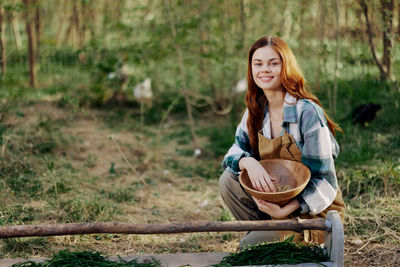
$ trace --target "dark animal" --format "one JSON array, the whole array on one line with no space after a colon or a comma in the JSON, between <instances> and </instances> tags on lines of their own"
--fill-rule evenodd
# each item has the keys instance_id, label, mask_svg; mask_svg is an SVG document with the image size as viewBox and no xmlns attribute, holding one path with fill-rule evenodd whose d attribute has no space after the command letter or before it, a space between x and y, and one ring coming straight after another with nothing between
<instances>
[{"instance_id":1,"label":"dark animal","mask_svg":"<svg viewBox=\"0 0 400 267\"><path fill-rule=\"evenodd\" d=\"M352 117L353 123L359 123L360 125L364 125L368 122L372 121L376 116L377 112L383 107L381 105L372 103L368 103L356 107L353 111L352 113Z\"/></svg>"}]
</instances>

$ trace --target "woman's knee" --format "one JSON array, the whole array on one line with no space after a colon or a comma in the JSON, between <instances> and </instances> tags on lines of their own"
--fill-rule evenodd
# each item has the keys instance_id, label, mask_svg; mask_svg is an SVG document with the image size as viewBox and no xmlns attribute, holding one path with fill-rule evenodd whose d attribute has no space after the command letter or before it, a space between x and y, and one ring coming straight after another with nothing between
<instances>
[{"instance_id":1,"label":"woman's knee","mask_svg":"<svg viewBox=\"0 0 400 267\"><path fill-rule=\"evenodd\" d=\"M225 170L219 179L219 188L221 195L225 196L230 192L232 192L232 183L237 181L234 180L234 174L227 170Z\"/></svg>"}]
</instances>

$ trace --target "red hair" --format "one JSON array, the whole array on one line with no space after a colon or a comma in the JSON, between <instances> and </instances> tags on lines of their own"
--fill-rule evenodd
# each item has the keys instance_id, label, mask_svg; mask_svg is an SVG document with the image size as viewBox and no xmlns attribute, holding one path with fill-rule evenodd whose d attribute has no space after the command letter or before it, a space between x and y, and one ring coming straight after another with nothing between
<instances>
[{"instance_id":1,"label":"red hair","mask_svg":"<svg viewBox=\"0 0 400 267\"><path fill-rule=\"evenodd\" d=\"M264 118L264 111L267 100L262 89L255 84L252 74L252 65L251 63L253 55L257 49L267 46L271 47L280 57L282 61L281 80L283 86L285 90L298 99L309 99L316 103L323 108L318 98L306 89L305 80L292 51L286 43L281 39L277 37L265 36L255 42L250 49L248 57L248 62L247 77L248 89L246 95L246 103L249 113L247 121L247 125L250 143L255 157L259 159L258 142L258 133L262 126ZM335 129L341 131L341 128L324 112L324 114L327 120L328 126L334 136L335 134Z\"/></svg>"}]
</instances>

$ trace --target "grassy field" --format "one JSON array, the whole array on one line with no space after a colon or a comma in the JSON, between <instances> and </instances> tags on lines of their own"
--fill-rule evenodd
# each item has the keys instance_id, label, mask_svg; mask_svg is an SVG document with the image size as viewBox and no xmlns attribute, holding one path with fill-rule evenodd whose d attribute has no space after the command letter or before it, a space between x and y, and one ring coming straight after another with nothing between
<instances>
[{"instance_id":1,"label":"grassy field","mask_svg":"<svg viewBox=\"0 0 400 267\"><path fill-rule=\"evenodd\" d=\"M125 109L101 110L90 110L90 115L69 112L69 108L59 107L56 102L42 102L22 104L9 109L3 119L2 151L1 166L1 187L4 192L1 197L0 225L11 225L60 222L121 221L139 223L229 219L228 213L223 209L217 188L217 178L220 171L219 162L208 156L198 159L192 158L192 151L188 148L189 138L186 127L180 117L170 119L159 136L156 128L152 126L139 127L134 111ZM14 257L34 255L49 255L62 247L87 248L97 249L111 253L160 253L184 251L210 251L220 248L231 250L235 241L232 234L193 234L172 237L154 236L131 236L107 235L41 238L11 239L2 241L1 251L3 257ZM117 119L110 117L126 112Z\"/></svg>"},{"instance_id":2,"label":"grassy field","mask_svg":"<svg viewBox=\"0 0 400 267\"><path fill-rule=\"evenodd\" d=\"M231 215L224 207L218 191L217 179L222 171L220 165L223 155L232 142L235 125L239 115L216 116L211 112L198 112L196 119L198 124L197 131L205 151L200 158L194 158L185 114L179 112L170 115L162 127L150 119L141 124L138 108L117 107L74 109L74 104L55 94L51 100L20 101L11 103L2 113L1 130L0 188L3 192L0 197L0 225L110 221L139 223L196 221L201 220L232 220ZM346 241L346 259L347 263L390 264L397 254L400 241L400 203L398 196L400 189L400 142L398 117L388 103L383 109L378 118L366 127L354 126L346 119L342 124L345 132L338 136L342 151L337 163L338 178L348 207L345 223ZM1 258L49 256L65 248L77 250L94 249L107 254L164 253L219 251L236 251L241 233L207 233L206 234L152 235L147 236L104 234L95 235L5 239L0 242ZM375 257L377 252L383 253L383 257Z\"/></svg>"}]
</instances>

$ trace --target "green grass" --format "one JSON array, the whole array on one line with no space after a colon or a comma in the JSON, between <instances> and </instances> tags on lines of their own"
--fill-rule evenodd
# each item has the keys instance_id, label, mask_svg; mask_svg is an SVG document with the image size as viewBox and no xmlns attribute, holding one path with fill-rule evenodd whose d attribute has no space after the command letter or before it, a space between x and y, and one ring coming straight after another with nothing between
<instances>
[{"instance_id":1,"label":"green grass","mask_svg":"<svg viewBox=\"0 0 400 267\"><path fill-rule=\"evenodd\" d=\"M140 202L140 198L136 196L135 192L140 188L143 187L137 183L136 187L135 185L126 187L122 187L114 188L111 190L107 191L103 189L100 190L100 193L109 199L114 201L118 203L126 202L134 204L136 202Z\"/></svg>"},{"instance_id":2,"label":"green grass","mask_svg":"<svg viewBox=\"0 0 400 267\"><path fill-rule=\"evenodd\" d=\"M10 206L6 208L2 208L1 212L0 221L0 225L6 225L15 224L28 223L33 221L39 217L42 211L31 207L24 207L20 204L15 204L17 205Z\"/></svg>"},{"instance_id":3,"label":"green grass","mask_svg":"<svg viewBox=\"0 0 400 267\"><path fill-rule=\"evenodd\" d=\"M216 158L225 155L230 147L234 142L235 137L234 137L236 129L236 124L235 126L231 123L226 123L221 126L217 127L216 126L205 129L201 134L208 137L209 141L206 147L207 150L211 152L212 156Z\"/></svg>"},{"instance_id":4,"label":"green grass","mask_svg":"<svg viewBox=\"0 0 400 267\"><path fill-rule=\"evenodd\" d=\"M79 198L63 201L60 204L60 214L58 217L59 222L63 223L82 222L87 222L108 221L116 215L121 213L120 209L116 206L110 202L98 199L86 199Z\"/></svg>"},{"instance_id":5,"label":"green grass","mask_svg":"<svg viewBox=\"0 0 400 267\"><path fill-rule=\"evenodd\" d=\"M47 247L50 243L46 238L40 237L32 237L28 238L14 238L6 239L2 240L3 244L0 251L4 253L12 253L17 257L28 257L34 253L39 251L43 252L47 252Z\"/></svg>"}]
</instances>

